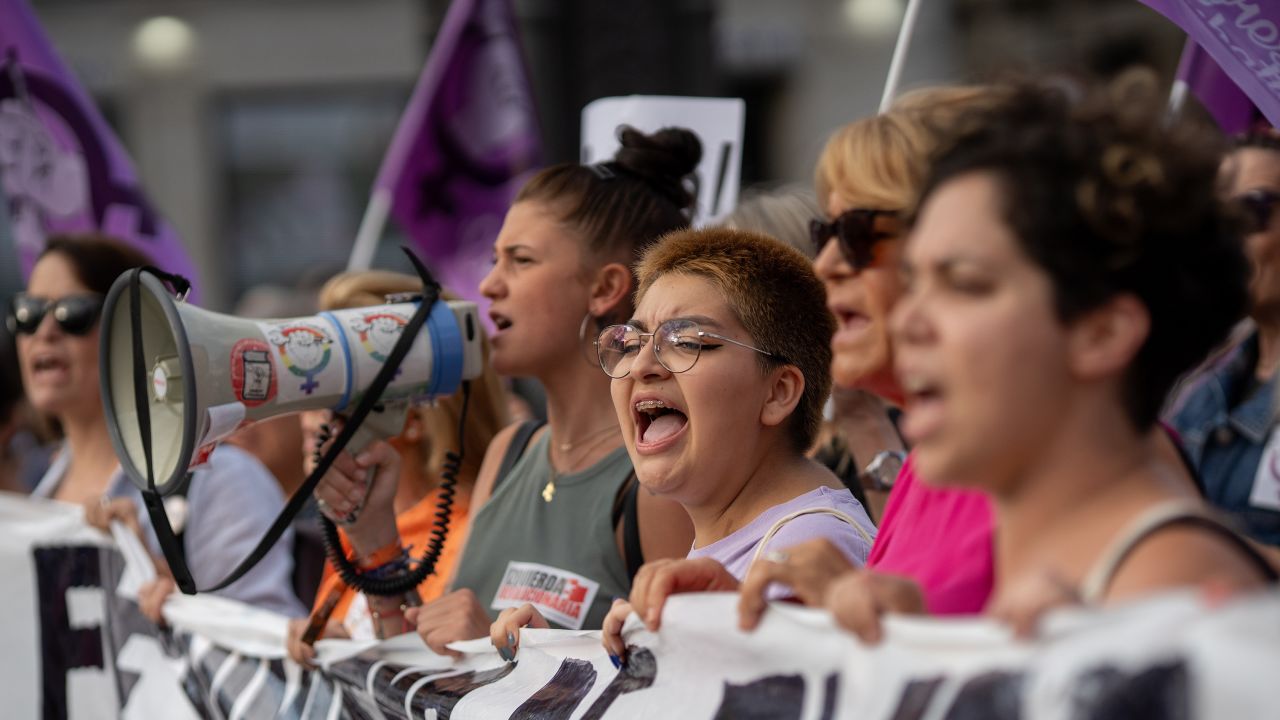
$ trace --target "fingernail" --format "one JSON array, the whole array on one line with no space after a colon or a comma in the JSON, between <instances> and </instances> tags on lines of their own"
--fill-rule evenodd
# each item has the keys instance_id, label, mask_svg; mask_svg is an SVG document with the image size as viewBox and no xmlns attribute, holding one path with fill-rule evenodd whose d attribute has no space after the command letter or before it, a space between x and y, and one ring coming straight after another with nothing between
<instances>
[{"instance_id":1,"label":"fingernail","mask_svg":"<svg viewBox=\"0 0 1280 720\"><path fill-rule=\"evenodd\" d=\"M506 662L513 662L515 658L514 652L511 649L504 647L497 648L500 657Z\"/></svg>"},{"instance_id":2,"label":"fingernail","mask_svg":"<svg viewBox=\"0 0 1280 720\"><path fill-rule=\"evenodd\" d=\"M514 636L513 632L508 632L506 635L507 647L514 648L516 644L515 636Z\"/></svg>"},{"instance_id":3,"label":"fingernail","mask_svg":"<svg viewBox=\"0 0 1280 720\"><path fill-rule=\"evenodd\" d=\"M615 669L621 669L622 665L621 659L617 655L609 654L609 658Z\"/></svg>"}]
</instances>

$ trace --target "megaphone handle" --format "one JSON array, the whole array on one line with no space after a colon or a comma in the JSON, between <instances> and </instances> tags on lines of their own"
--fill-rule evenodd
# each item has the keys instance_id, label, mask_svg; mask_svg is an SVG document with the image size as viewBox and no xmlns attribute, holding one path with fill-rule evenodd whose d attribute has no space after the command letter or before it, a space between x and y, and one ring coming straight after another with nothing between
<instances>
[{"instance_id":1,"label":"megaphone handle","mask_svg":"<svg viewBox=\"0 0 1280 720\"><path fill-rule=\"evenodd\" d=\"M383 417L389 415L394 417L397 413L391 408L378 413L371 413L370 418L376 422L367 422L356 430L349 445L352 456L357 455L376 440L384 439L383 434L385 430L380 431L379 426L385 424ZM366 506L372 490L374 481L378 475L379 465L367 467L362 497L353 509L343 518L336 518L335 522L341 526L349 526L356 522L360 514ZM398 426L403 427L403 413L399 413L401 417Z\"/></svg>"}]
</instances>

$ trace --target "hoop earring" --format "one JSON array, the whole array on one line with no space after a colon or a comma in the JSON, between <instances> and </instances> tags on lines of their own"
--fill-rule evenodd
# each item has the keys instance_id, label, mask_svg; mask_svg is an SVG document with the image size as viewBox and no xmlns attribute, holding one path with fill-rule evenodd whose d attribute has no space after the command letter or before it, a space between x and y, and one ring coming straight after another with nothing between
<instances>
[{"instance_id":1,"label":"hoop earring","mask_svg":"<svg viewBox=\"0 0 1280 720\"><path fill-rule=\"evenodd\" d=\"M578 335L579 339L579 347L583 358L589 366L599 368L599 362L598 357L594 357L597 342L595 339L588 341L586 335L588 323L595 319L597 326L600 320L596 318L588 311L584 316L580 326Z\"/></svg>"}]
</instances>

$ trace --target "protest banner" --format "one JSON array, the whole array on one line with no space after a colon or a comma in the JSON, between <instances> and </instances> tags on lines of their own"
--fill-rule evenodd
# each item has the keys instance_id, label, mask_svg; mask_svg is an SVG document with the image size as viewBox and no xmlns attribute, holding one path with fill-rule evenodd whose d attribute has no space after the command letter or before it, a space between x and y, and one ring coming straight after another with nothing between
<instances>
[{"instance_id":1,"label":"protest banner","mask_svg":"<svg viewBox=\"0 0 1280 720\"><path fill-rule=\"evenodd\" d=\"M81 525L78 508L0 494L0 569L6 576L0 679L7 718L493 718L843 718L903 720L922 718L1273 718L1273 682L1280 667L1280 590L1239 599L1210 610L1192 593L1175 593L1106 612L1080 611L1055 615L1040 642L1017 642L991 621L888 618L885 643L869 648L835 627L826 612L775 603L755 633L736 629L736 597L729 593L671 597L659 633L649 633L633 617L627 627L628 664L615 670L593 631L524 630L515 663L502 662L486 638L454 645L465 654L458 660L433 654L414 633L385 641L320 640L317 669L303 668L284 657L286 618L214 596L170 596L165 612L171 628L158 631L115 589L130 572L110 539Z\"/></svg>"},{"instance_id":2,"label":"protest banner","mask_svg":"<svg viewBox=\"0 0 1280 720\"><path fill-rule=\"evenodd\" d=\"M6 211L24 279L29 274L49 235L99 231L137 247L162 269L198 282L194 266L175 232L153 208L145 196L126 152L88 95L57 54L25 0L0 0L0 200L0 212Z\"/></svg>"}]
</instances>

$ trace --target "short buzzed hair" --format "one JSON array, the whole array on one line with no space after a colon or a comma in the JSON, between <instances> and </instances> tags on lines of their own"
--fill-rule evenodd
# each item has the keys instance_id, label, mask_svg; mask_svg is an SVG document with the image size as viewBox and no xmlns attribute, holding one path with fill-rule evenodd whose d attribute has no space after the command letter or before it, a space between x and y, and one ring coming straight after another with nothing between
<instances>
[{"instance_id":1,"label":"short buzzed hair","mask_svg":"<svg viewBox=\"0 0 1280 720\"><path fill-rule=\"evenodd\" d=\"M796 249L767 235L726 228L678 230L663 237L645 254L636 269L638 279L637 304L659 278L674 273L704 278L720 289L738 320L751 336L751 343L775 357L757 355L765 371L784 363L797 366L806 381L801 399L789 421L790 436L796 450L804 453L814 442L821 422L823 406L831 389L831 342L836 322L826 306L825 290L807 257Z\"/></svg>"}]
</instances>

